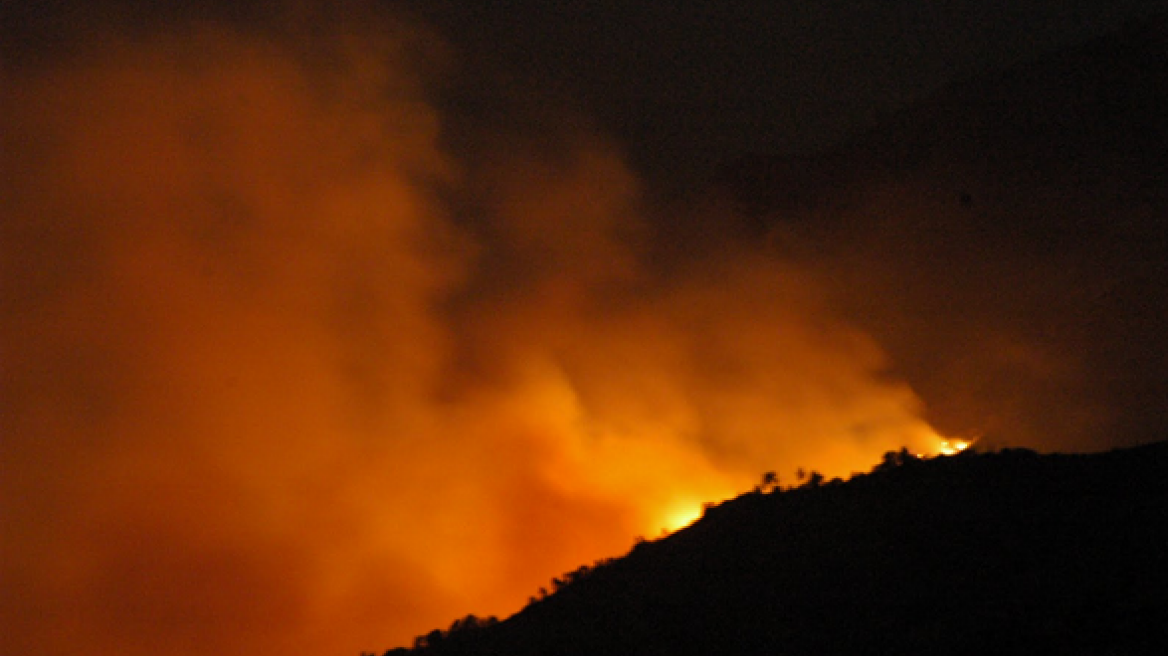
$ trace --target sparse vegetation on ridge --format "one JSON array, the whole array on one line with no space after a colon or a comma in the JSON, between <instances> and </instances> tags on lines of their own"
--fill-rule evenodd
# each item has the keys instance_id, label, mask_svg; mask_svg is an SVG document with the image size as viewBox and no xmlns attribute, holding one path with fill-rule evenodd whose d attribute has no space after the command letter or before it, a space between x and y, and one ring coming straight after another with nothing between
<instances>
[{"instance_id":1,"label":"sparse vegetation on ridge","mask_svg":"<svg viewBox=\"0 0 1168 656\"><path fill-rule=\"evenodd\" d=\"M467 619L418 639L413 650L391 650L388 654L565 654L984 654L988 653L1153 654L1168 646L1168 557L1160 534L1168 509L1168 442L1133 449L1090 455L1042 455L1023 449L923 458L892 452L871 472L824 484L809 477L799 487L750 492L713 507L694 525L657 540L640 542L625 557L597 562L553 580L552 590L506 621Z\"/></svg>"}]
</instances>

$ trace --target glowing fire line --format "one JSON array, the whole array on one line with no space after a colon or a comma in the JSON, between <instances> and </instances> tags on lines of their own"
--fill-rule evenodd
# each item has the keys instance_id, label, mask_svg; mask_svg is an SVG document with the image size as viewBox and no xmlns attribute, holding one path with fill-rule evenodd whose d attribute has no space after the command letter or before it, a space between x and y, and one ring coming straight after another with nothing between
<instances>
[{"instance_id":1,"label":"glowing fire line","mask_svg":"<svg viewBox=\"0 0 1168 656\"><path fill-rule=\"evenodd\" d=\"M942 440L938 448L939 455L948 456L955 455L969 448L974 443L971 441L956 439Z\"/></svg>"}]
</instances>

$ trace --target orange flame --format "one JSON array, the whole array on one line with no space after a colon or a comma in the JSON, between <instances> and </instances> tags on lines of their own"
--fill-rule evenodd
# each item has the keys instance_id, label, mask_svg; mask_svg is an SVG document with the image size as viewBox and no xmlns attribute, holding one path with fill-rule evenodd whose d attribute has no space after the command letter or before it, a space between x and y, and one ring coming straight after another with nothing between
<instances>
[{"instance_id":1,"label":"orange flame","mask_svg":"<svg viewBox=\"0 0 1168 656\"><path fill-rule=\"evenodd\" d=\"M681 528L701 514L701 505L746 489L763 469L804 467L838 475L866 469L886 450L933 439L912 389L887 377L883 352L872 339L832 313L811 275L759 248L694 255L668 276L654 271L638 182L613 146L586 136L565 145L555 162L502 147L481 170L457 168L439 146L439 117L416 89L407 64L385 60L381 35L346 61L353 35L315 46L206 28L183 37L128 43L0 84L4 134L38 138L0 151L0 169L21 172L20 194L2 208L1 279L22 281L1 318L6 400L0 458L20 474L0 477L5 552L0 575L22 610L0 627L3 653L68 653L82 644L90 654L347 653L401 643L461 615L510 614L550 576L625 550L634 535ZM454 221L432 195L433 181L461 182L477 194L475 220Z\"/></svg>"}]
</instances>

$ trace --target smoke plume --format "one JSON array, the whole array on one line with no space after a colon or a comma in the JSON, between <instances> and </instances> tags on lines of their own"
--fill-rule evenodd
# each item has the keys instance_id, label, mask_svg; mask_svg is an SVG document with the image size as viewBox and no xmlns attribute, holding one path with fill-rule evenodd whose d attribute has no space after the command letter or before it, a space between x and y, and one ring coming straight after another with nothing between
<instances>
[{"instance_id":1,"label":"smoke plume","mask_svg":"<svg viewBox=\"0 0 1168 656\"><path fill-rule=\"evenodd\" d=\"M888 449L932 450L936 439L912 390L892 376L881 346L831 308L817 273L775 256L765 243L711 234L702 248L672 240L618 146L573 117L537 123L524 142L442 112L431 91L458 56L417 25L375 13L332 22L295 3L272 22L249 13L199 20L184 15L93 22L65 45L11 53L4 73L0 266L2 597L0 652L113 655L346 654L392 646L465 614L509 614L555 574L628 549L637 534L654 536L687 509L746 490L765 470L818 469L832 475L866 469ZM30 28L19 43L35 42L45 31Z\"/></svg>"}]
</instances>

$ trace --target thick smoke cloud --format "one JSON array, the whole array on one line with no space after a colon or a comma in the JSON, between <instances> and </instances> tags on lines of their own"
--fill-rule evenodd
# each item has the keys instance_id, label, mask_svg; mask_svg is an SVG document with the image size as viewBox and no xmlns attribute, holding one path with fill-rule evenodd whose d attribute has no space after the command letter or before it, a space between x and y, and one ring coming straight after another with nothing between
<instances>
[{"instance_id":1,"label":"thick smoke cloud","mask_svg":"<svg viewBox=\"0 0 1168 656\"><path fill-rule=\"evenodd\" d=\"M877 343L833 311L815 273L775 257L766 245L711 237L703 251L667 244L617 146L566 120L519 148L484 134L473 157L443 143L456 130L428 99L426 84L450 52L415 26L375 15L336 25L315 21L300 8L275 26L244 18L87 25L87 38L41 57L14 58L4 70L0 272L2 385L2 649L6 653L176 654L349 653L392 646L461 615L510 613L552 575L627 549L636 534L654 535L679 513L748 488L762 471L816 468L835 475L868 468L888 448L933 449L936 441L913 391L887 374L889 364Z\"/></svg>"}]
</instances>

